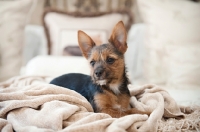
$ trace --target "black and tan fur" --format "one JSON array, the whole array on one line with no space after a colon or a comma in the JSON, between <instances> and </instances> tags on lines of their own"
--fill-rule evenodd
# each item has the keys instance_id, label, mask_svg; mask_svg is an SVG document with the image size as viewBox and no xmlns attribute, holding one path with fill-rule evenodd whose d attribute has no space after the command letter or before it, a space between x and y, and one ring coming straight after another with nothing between
<instances>
[{"instance_id":1,"label":"black and tan fur","mask_svg":"<svg viewBox=\"0 0 200 132\"><path fill-rule=\"evenodd\" d=\"M108 43L106 44L102 44L97 46L91 38L87 34L82 31L78 31L78 38L79 46L82 52L83 56L87 59L90 64L91 72L91 76L80 74L74 73L66 74L54 79L51 83L57 85L65 87L76 91L83 95L92 105L95 112L107 113L113 117L120 117L131 114L148 114L138 110L134 108L131 108L130 103L130 93L128 87L129 81L126 74L126 70L124 60L124 54L127 49L127 42L126 44L127 34L124 25L121 20L114 28Z\"/></svg>"}]
</instances>

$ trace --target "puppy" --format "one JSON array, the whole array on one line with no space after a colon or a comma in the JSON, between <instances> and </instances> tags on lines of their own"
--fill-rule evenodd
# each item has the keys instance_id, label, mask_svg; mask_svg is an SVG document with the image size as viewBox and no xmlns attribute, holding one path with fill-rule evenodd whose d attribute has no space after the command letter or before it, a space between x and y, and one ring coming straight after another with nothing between
<instances>
[{"instance_id":1,"label":"puppy","mask_svg":"<svg viewBox=\"0 0 200 132\"><path fill-rule=\"evenodd\" d=\"M127 76L126 71L124 60L124 54L127 49L127 42L126 44L127 35L126 30L122 21L121 21L116 24L113 30L108 43L99 45L96 45L94 41L87 34L82 31L78 31L78 38L79 46L81 50L83 55L88 61L90 65L91 71L91 76L76 73L66 74L56 78L49 83L64 87L69 89L74 90L84 96L91 104L95 112L106 113L115 118L118 118L126 115L133 114L149 114L142 111L140 111L134 108L131 108L130 103L130 94L129 90L127 86L129 84L129 80Z\"/></svg>"}]
</instances>

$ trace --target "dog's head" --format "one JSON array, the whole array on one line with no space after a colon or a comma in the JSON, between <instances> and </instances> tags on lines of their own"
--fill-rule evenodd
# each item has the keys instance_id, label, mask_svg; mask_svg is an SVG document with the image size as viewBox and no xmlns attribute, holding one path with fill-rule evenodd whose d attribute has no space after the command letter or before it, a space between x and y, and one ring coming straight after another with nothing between
<instances>
[{"instance_id":1,"label":"dog's head","mask_svg":"<svg viewBox=\"0 0 200 132\"><path fill-rule=\"evenodd\" d=\"M91 38L87 34L82 31L78 31L78 38L79 46L81 50L84 57L89 61L91 68L91 76L94 82L100 85L118 85L118 83L122 77L125 70L124 57L124 53L126 52L127 48L127 42L126 44L127 35L126 30L122 21L121 21L116 24L116 25L113 30L109 40L109 43L105 44L102 44L97 46Z\"/></svg>"}]
</instances>

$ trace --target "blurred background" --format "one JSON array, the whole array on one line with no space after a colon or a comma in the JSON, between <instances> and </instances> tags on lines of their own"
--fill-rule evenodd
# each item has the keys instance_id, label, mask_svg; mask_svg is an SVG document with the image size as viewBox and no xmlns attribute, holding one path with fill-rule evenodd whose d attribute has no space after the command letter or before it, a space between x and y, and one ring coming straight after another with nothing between
<instances>
[{"instance_id":1,"label":"blurred background","mask_svg":"<svg viewBox=\"0 0 200 132\"><path fill-rule=\"evenodd\" d=\"M86 60L81 55L77 40L77 31L82 30L91 36L96 43L106 43L109 38L112 29L118 21L122 20L126 27L128 34L128 50L125 55L128 74L133 85L140 85L150 83L154 83L165 88L179 101L200 102L200 4L199 0L107 0L0 0L0 83L12 77L22 75L38 75L55 77L65 73L78 72L86 74L91 74Z\"/></svg>"}]
</instances>

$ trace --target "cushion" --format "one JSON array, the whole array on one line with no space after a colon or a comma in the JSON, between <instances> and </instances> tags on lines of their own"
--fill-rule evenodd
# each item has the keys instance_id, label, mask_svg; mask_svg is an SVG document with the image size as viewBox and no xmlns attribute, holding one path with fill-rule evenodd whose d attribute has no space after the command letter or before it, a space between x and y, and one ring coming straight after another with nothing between
<instances>
[{"instance_id":1,"label":"cushion","mask_svg":"<svg viewBox=\"0 0 200 132\"><path fill-rule=\"evenodd\" d=\"M76 56L82 56L81 50L80 50L79 46L67 46L66 48L65 46L63 53L64 51L63 55Z\"/></svg>"},{"instance_id":2,"label":"cushion","mask_svg":"<svg viewBox=\"0 0 200 132\"><path fill-rule=\"evenodd\" d=\"M200 80L199 82L200 74L200 58L199 60L200 52L200 3L196 3L191 1L182 1L160 0L139 0L138 3L141 14L145 24L147 25L147 30L145 36L146 59L143 64L145 72L144 76L146 76L148 82L160 84L168 84L166 85L179 88L190 87L200 87Z\"/></svg>"},{"instance_id":3,"label":"cushion","mask_svg":"<svg viewBox=\"0 0 200 132\"><path fill-rule=\"evenodd\" d=\"M130 29L128 33L127 41L128 47L128 48L125 54L125 60L128 73L130 81L136 85L138 84L139 86L142 82L142 84L146 82L144 74L144 65L143 63L145 56L146 51L145 50L144 42L145 34L144 36L146 29L146 25L142 23L136 23L138 24L133 24Z\"/></svg>"},{"instance_id":4,"label":"cushion","mask_svg":"<svg viewBox=\"0 0 200 132\"><path fill-rule=\"evenodd\" d=\"M36 56L39 55L46 55L47 53L47 43L46 36L44 31L44 27L43 26L35 25L27 24L29 25L26 25L25 29L25 33L24 38L25 36L25 41L23 53L23 66L25 66L29 60L30 60Z\"/></svg>"},{"instance_id":5,"label":"cushion","mask_svg":"<svg viewBox=\"0 0 200 132\"><path fill-rule=\"evenodd\" d=\"M45 12L44 17L44 24L46 31L48 41L49 49L49 53L53 55L62 55L63 53L64 48L68 46L78 46L77 33L78 30L82 30L92 37L93 39L97 44L102 43L106 43L111 33L113 28L118 21L122 20L126 26L128 31L132 22L132 18L129 12L123 11L109 12L105 13L93 14L84 15L78 12L74 13L63 12L61 11L49 9Z\"/></svg>"},{"instance_id":6,"label":"cushion","mask_svg":"<svg viewBox=\"0 0 200 132\"><path fill-rule=\"evenodd\" d=\"M30 9L32 4L32 0L16 0L14 1L11 0L7 1L0 1L0 19L1 17L0 24L0 74L0 81L2 81L19 74L20 68L22 64L22 56L23 42L24 36L23 38L24 33L24 29L26 22L28 13Z\"/></svg>"},{"instance_id":7,"label":"cushion","mask_svg":"<svg viewBox=\"0 0 200 132\"><path fill-rule=\"evenodd\" d=\"M26 66L24 75L35 75L48 76L55 77L68 73L81 73L89 75L90 73L90 67L87 61L84 57L70 56L49 56L41 55L32 59L28 62Z\"/></svg>"}]
</instances>

